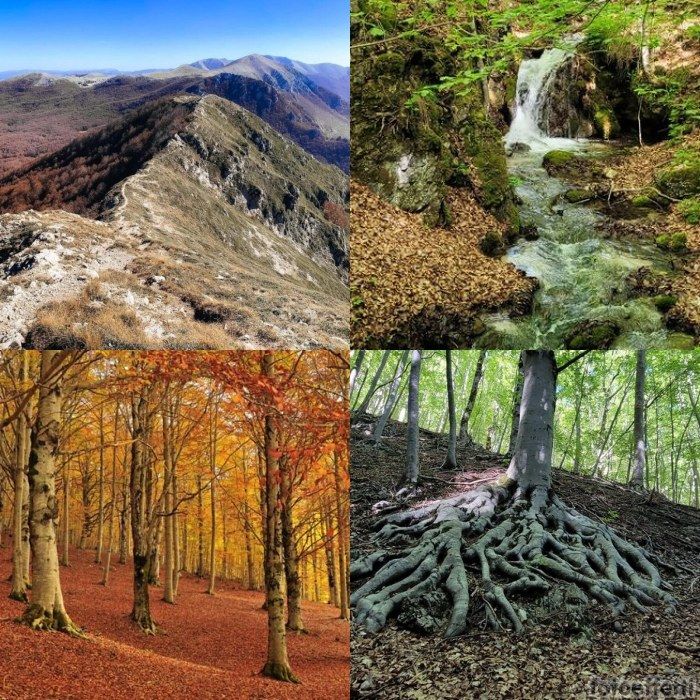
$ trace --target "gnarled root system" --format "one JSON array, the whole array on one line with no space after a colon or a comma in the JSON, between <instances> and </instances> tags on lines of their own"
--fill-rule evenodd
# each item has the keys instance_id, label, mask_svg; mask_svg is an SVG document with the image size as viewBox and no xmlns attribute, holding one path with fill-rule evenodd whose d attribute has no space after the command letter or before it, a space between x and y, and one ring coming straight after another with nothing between
<instances>
[{"instance_id":1,"label":"gnarled root system","mask_svg":"<svg viewBox=\"0 0 700 700\"><path fill-rule=\"evenodd\" d=\"M515 631L520 631L527 616L524 606L527 600L545 594L557 583L575 585L584 603L595 600L607 605L618 615L629 605L639 610L660 603L672 606L675 602L647 551L621 538L606 524L595 521L563 503L550 489L536 488L525 494L510 483L497 483L384 518L376 537L377 550L351 564L351 577L356 580L368 578L354 593L351 600L355 608L355 619L372 631L380 630L390 617L399 611L404 601L413 600L441 588L449 594L452 608L444 636L453 637L466 631L470 599L469 581L479 579L489 621L495 626L498 618L506 620Z\"/></svg>"}]
</instances>

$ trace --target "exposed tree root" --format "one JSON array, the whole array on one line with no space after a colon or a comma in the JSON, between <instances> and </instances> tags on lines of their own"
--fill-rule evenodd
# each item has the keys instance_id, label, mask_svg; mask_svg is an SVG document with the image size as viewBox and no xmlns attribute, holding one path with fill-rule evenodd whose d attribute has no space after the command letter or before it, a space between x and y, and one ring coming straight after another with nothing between
<instances>
[{"instance_id":1,"label":"exposed tree root","mask_svg":"<svg viewBox=\"0 0 700 700\"><path fill-rule=\"evenodd\" d=\"M289 666L285 664L267 662L261 671L262 675L273 678L280 681L298 683L300 682L297 676L294 674Z\"/></svg>"},{"instance_id":2,"label":"exposed tree root","mask_svg":"<svg viewBox=\"0 0 700 700\"><path fill-rule=\"evenodd\" d=\"M596 522L563 503L550 489L536 488L525 494L506 480L466 492L458 496L390 515L381 520L376 540L380 549L351 564L351 577L356 580L370 577L352 596L356 620L372 631L380 630L390 617L400 612L403 601L415 600L438 589L446 590L451 600L451 615L445 630L446 638L465 633L470 600L469 580L478 580L486 603L487 617L493 626L502 618L519 633L527 616L524 606L527 600L548 593L556 583L576 586L579 601L588 603L594 600L609 606L617 616L628 606L644 612L647 606L662 603L672 607L675 601L652 561L652 556L642 548L623 539L604 523Z\"/></svg>"},{"instance_id":3,"label":"exposed tree root","mask_svg":"<svg viewBox=\"0 0 700 700\"><path fill-rule=\"evenodd\" d=\"M132 612L131 618L146 635L156 635L157 631L156 625L148 613L144 611L138 613Z\"/></svg>"},{"instance_id":4,"label":"exposed tree root","mask_svg":"<svg viewBox=\"0 0 700 700\"><path fill-rule=\"evenodd\" d=\"M82 638L86 638L85 633L76 625L72 621L65 611L61 610L47 610L38 604L31 604L26 610L19 620L20 623L30 626L33 630L52 631L59 631L74 637Z\"/></svg>"}]
</instances>

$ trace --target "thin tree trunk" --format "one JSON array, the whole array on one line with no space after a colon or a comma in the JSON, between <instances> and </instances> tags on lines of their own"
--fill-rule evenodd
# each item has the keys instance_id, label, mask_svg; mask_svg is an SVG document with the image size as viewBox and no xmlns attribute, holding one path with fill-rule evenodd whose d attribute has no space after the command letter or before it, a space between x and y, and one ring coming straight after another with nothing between
<instances>
[{"instance_id":1,"label":"thin tree trunk","mask_svg":"<svg viewBox=\"0 0 700 700\"><path fill-rule=\"evenodd\" d=\"M389 356L390 352L388 350L383 352L379 365L373 377L369 387L359 407L352 412L360 415L366 413L370 402L375 393L377 385L380 379Z\"/></svg>"},{"instance_id":2,"label":"thin tree trunk","mask_svg":"<svg viewBox=\"0 0 700 700\"><path fill-rule=\"evenodd\" d=\"M211 526L210 549L209 574L209 582L207 593L211 595L215 595L216 563L216 546L217 528L216 505L216 454L218 438L218 401L216 403L212 418L212 423L210 429L210 473L211 477L210 492L210 506Z\"/></svg>"},{"instance_id":3,"label":"thin tree trunk","mask_svg":"<svg viewBox=\"0 0 700 700\"><path fill-rule=\"evenodd\" d=\"M481 350L478 358L475 372L468 400L460 421L458 440L460 446L466 446L471 443L468 425L476 400L483 373L483 368L486 356L486 350Z\"/></svg>"},{"instance_id":4,"label":"thin tree trunk","mask_svg":"<svg viewBox=\"0 0 700 700\"><path fill-rule=\"evenodd\" d=\"M382 414L376 423L373 434L373 441L378 445L381 441L386 424L393 411L398 399L398 392L402 375L403 367L404 369L408 355L408 350L404 350L399 358L398 358L393 377Z\"/></svg>"},{"instance_id":5,"label":"thin tree trunk","mask_svg":"<svg viewBox=\"0 0 700 700\"><path fill-rule=\"evenodd\" d=\"M520 418L521 404L523 388L523 356L521 352L519 358L516 379L513 395L513 401L511 413L511 427L508 450L508 455L512 455L515 448Z\"/></svg>"},{"instance_id":6,"label":"thin tree trunk","mask_svg":"<svg viewBox=\"0 0 700 700\"><path fill-rule=\"evenodd\" d=\"M28 407L20 413L18 418L14 473L13 536L12 584L10 598L16 600L26 602L29 582L27 574L27 561L29 557L29 491L27 471L28 448L26 411ZM29 356L28 352L23 352L20 373L20 383L23 389L29 378Z\"/></svg>"},{"instance_id":7,"label":"thin tree trunk","mask_svg":"<svg viewBox=\"0 0 700 700\"><path fill-rule=\"evenodd\" d=\"M147 501L147 493L149 477L148 468L149 457L145 452L144 447L147 441L146 413L149 407L145 389L132 400L132 436L130 481L131 523L133 550L134 573L133 584L134 599L131 617L146 634L155 634L156 628L150 613L149 583L152 556L147 517L148 510Z\"/></svg>"},{"instance_id":8,"label":"thin tree trunk","mask_svg":"<svg viewBox=\"0 0 700 700\"><path fill-rule=\"evenodd\" d=\"M299 576L296 550L294 538L291 486L287 468L283 460L280 460L281 470L281 498L282 502L281 515L282 536L284 555L284 562L287 592L287 608L288 614L287 629L300 633L306 632L302 617L301 598L301 580Z\"/></svg>"},{"instance_id":9,"label":"thin tree trunk","mask_svg":"<svg viewBox=\"0 0 700 700\"><path fill-rule=\"evenodd\" d=\"M365 350L360 350L357 355L356 361L354 366L350 373L349 392L350 396L352 393L365 356Z\"/></svg>"},{"instance_id":10,"label":"thin tree trunk","mask_svg":"<svg viewBox=\"0 0 700 700\"><path fill-rule=\"evenodd\" d=\"M114 445L112 449L111 495L108 526L108 541L107 554L103 574L102 585L107 586L108 584L111 565L111 558L113 549L115 510L117 494L116 495L117 448L116 444L117 440L119 415L119 405L116 406L114 420Z\"/></svg>"},{"instance_id":11,"label":"thin tree trunk","mask_svg":"<svg viewBox=\"0 0 700 700\"><path fill-rule=\"evenodd\" d=\"M645 417L645 385L646 363L645 350L639 349L636 356L636 374L634 408L634 431L633 464L632 473L629 483L633 488L640 489L644 486L646 462Z\"/></svg>"},{"instance_id":12,"label":"thin tree trunk","mask_svg":"<svg viewBox=\"0 0 700 700\"><path fill-rule=\"evenodd\" d=\"M447 456L442 468L453 469L457 468L457 458L456 454L457 440L457 429L453 380L452 359L452 351L448 349L446 352L446 374L447 398L449 421L449 435Z\"/></svg>"},{"instance_id":13,"label":"thin tree trunk","mask_svg":"<svg viewBox=\"0 0 700 700\"><path fill-rule=\"evenodd\" d=\"M174 604L175 600L174 585L174 542L173 532L174 518L173 511L174 505L172 488L173 470L171 444L171 421L170 408L171 410L169 391L166 390L163 402L162 429L163 435L164 473L164 489L165 511L164 520L165 552L163 598L166 603Z\"/></svg>"},{"instance_id":14,"label":"thin tree trunk","mask_svg":"<svg viewBox=\"0 0 700 700\"><path fill-rule=\"evenodd\" d=\"M411 368L409 381L407 444L406 463L403 483L416 485L419 480L419 389L422 354L422 350L412 350L411 355Z\"/></svg>"},{"instance_id":15,"label":"thin tree trunk","mask_svg":"<svg viewBox=\"0 0 700 700\"><path fill-rule=\"evenodd\" d=\"M103 408L100 409L99 428L100 445L99 449L98 500L98 523L97 542L95 562L99 564L102 562L103 542L104 516L104 452L105 448L104 433L104 413Z\"/></svg>"},{"instance_id":16,"label":"thin tree trunk","mask_svg":"<svg viewBox=\"0 0 700 700\"><path fill-rule=\"evenodd\" d=\"M347 533L346 526L348 521L345 500L343 496L345 492L340 472L340 466L337 452L334 452L334 461L335 496L336 514L338 525L339 551L339 568L340 619L349 620L349 601L348 568L347 553L345 547L347 539Z\"/></svg>"}]
</instances>

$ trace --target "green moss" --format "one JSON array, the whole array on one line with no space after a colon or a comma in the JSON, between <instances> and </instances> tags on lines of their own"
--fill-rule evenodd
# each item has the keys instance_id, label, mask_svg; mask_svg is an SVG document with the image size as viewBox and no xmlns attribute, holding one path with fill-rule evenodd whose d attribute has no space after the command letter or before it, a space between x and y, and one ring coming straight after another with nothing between
<instances>
[{"instance_id":1,"label":"green moss","mask_svg":"<svg viewBox=\"0 0 700 700\"><path fill-rule=\"evenodd\" d=\"M700 198L693 198L691 199L686 199L680 202L677 206L678 210L687 222L693 224L700 224Z\"/></svg>"},{"instance_id":2,"label":"green moss","mask_svg":"<svg viewBox=\"0 0 700 700\"><path fill-rule=\"evenodd\" d=\"M678 162L657 172L655 176L656 185L664 194L677 199L682 199L700 194L700 159L695 159Z\"/></svg>"},{"instance_id":3,"label":"green moss","mask_svg":"<svg viewBox=\"0 0 700 700\"><path fill-rule=\"evenodd\" d=\"M606 106L599 106L594 113L593 120L597 134L605 140L618 137L620 133L620 126L614 113L610 107Z\"/></svg>"},{"instance_id":4,"label":"green moss","mask_svg":"<svg viewBox=\"0 0 700 700\"><path fill-rule=\"evenodd\" d=\"M572 203L576 203L591 199L593 197L592 193L586 190L573 188L566 191L563 196L566 201Z\"/></svg>"},{"instance_id":5,"label":"green moss","mask_svg":"<svg viewBox=\"0 0 700 700\"><path fill-rule=\"evenodd\" d=\"M556 168L560 168L565 166L572 162L575 158L574 154L568 151L558 150L554 150L546 153L543 158L543 166L546 169L550 167Z\"/></svg>"},{"instance_id":6,"label":"green moss","mask_svg":"<svg viewBox=\"0 0 700 700\"><path fill-rule=\"evenodd\" d=\"M583 322L573 329L566 340L567 347L571 349L602 349L609 348L621 330L614 322L608 321L601 322Z\"/></svg>"},{"instance_id":7,"label":"green moss","mask_svg":"<svg viewBox=\"0 0 700 700\"><path fill-rule=\"evenodd\" d=\"M482 252L486 255L493 257L503 254L504 248L503 239L499 233L494 231L488 231L480 242L479 246Z\"/></svg>"},{"instance_id":8,"label":"green moss","mask_svg":"<svg viewBox=\"0 0 700 700\"><path fill-rule=\"evenodd\" d=\"M654 208L655 204L654 200L650 197L646 195L638 195L632 198L631 202L634 206L644 208Z\"/></svg>"},{"instance_id":9,"label":"green moss","mask_svg":"<svg viewBox=\"0 0 700 700\"><path fill-rule=\"evenodd\" d=\"M661 249L677 252L681 252L687 249L687 237L685 233L680 232L669 234L663 234L657 237L655 242Z\"/></svg>"},{"instance_id":10,"label":"green moss","mask_svg":"<svg viewBox=\"0 0 700 700\"><path fill-rule=\"evenodd\" d=\"M670 295L666 294L663 294L652 297L652 301L658 310L663 313L667 312L667 311L677 303L677 297Z\"/></svg>"}]
</instances>

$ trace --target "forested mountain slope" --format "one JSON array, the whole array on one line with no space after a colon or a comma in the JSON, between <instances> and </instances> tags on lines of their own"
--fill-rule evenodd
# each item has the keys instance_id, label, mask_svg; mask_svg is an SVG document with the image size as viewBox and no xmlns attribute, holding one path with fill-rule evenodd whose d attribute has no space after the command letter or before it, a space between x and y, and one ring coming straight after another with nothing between
<instances>
[{"instance_id":1,"label":"forested mountain slope","mask_svg":"<svg viewBox=\"0 0 700 700\"><path fill-rule=\"evenodd\" d=\"M293 91L293 82L271 81L233 68L209 70L190 68L188 72L175 71L171 74L155 75L121 75L84 84L69 78L51 78L35 73L0 82L0 177L66 145L70 141L143 105L166 96L186 93L219 95L240 105L259 116L321 160L338 166L347 171L349 159L349 107L347 101L317 85L310 79L280 65L280 69L293 72L306 88L302 95Z\"/></svg>"},{"instance_id":2,"label":"forested mountain slope","mask_svg":"<svg viewBox=\"0 0 700 700\"><path fill-rule=\"evenodd\" d=\"M343 222L348 193L342 171L319 162L244 109L216 96L170 98L148 105L126 118L0 181L0 200L5 211L66 209L82 216L73 217L63 212L21 213L2 217L3 237L4 305L1 312L11 320L1 344L24 342L35 348L56 343L140 347L189 344L219 347L231 344L344 343L347 264L347 240ZM82 270L82 255L103 245L122 252ZM35 289L34 298L52 302L39 308L20 302L26 289ZM104 223L93 237L94 222L81 217L99 217ZM43 258L51 258L50 270L42 271ZM60 329L66 317L73 320L72 327ZM95 314L105 317L96 328Z\"/></svg>"}]
</instances>

